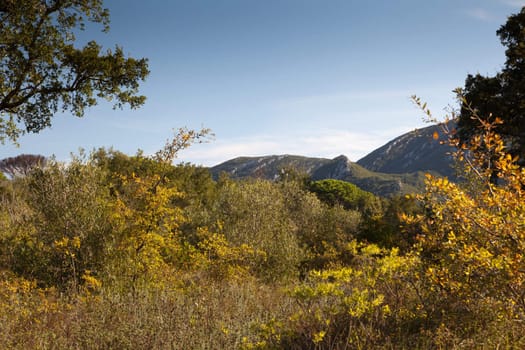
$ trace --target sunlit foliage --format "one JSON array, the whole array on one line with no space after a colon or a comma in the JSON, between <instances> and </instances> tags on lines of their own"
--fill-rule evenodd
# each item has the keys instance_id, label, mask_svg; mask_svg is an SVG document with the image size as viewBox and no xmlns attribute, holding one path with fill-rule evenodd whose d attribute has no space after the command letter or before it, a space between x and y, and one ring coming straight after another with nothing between
<instances>
[{"instance_id":1,"label":"sunlit foliage","mask_svg":"<svg viewBox=\"0 0 525 350\"><path fill-rule=\"evenodd\" d=\"M308 179L291 176L278 181L213 179L205 169L188 164L172 165L180 145L189 146L200 133L180 129L174 140L166 143L165 156L137 154L131 157L114 150L100 149L90 155L81 154L66 165L52 160L20 177L0 180L0 338L5 348L211 348L272 349L495 348L500 347L519 348L525 345L522 326L525 315L524 288L525 209L524 202L525 173L507 153L503 140L493 131L497 118L483 124L485 132L468 144L460 144L451 133L450 142L459 148L456 157L464 165L460 183L428 175L426 192L412 197L382 200L341 183L323 182L313 193Z\"/></svg>"},{"instance_id":2,"label":"sunlit foliage","mask_svg":"<svg viewBox=\"0 0 525 350\"><path fill-rule=\"evenodd\" d=\"M51 119L59 111L68 111L77 116L83 116L86 109L97 104L101 98L111 101L120 108L127 104L132 108L137 108L145 102L145 96L138 95L139 82L144 80L149 73L147 60L126 57L123 48L118 46L113 50L103 50L101 45L92 40L80 47L76 37L86 24L98 24L105 33L109 30L109 11L103 8L102 0L78 0L72 1L42 0L2 0L0 4L0 141L10 140L16 141L23 132L38 132L51 125Z\"/></svg>"},{"instance_id":3,"label":"sunlit foliage","mask_svg":"<svg viewBox=\"0 0 525 350\"><path fill-rule=\"evenodd\" d=\"M465 182L453 183L447 179L428 176L426 193L416 197L423 203L426 214L406 217L407 223L419 225L420 231L415 248L422 261L420 277L427 285L428 289L422 292L429 298L425 301L430 317L443 320L446 326L467 333L475 331L472 326L503 319L523 322L525 315L525 260L523 256L525 245L525 171L517 163L517 158L508 154L504 141L494 130L501 122L500 118L482 119L473 111L472 117L482 126L478 136L473 137L467 144L462 144L454 135L450 135L450 142L458 148L455 156L463 166ZM467 325L459 328L460 323Z\"/></svg>"},{"instance_id":4,"label":"sunlit foliage","mask_svg":"<svg viewBox=\"0 0 525 350\"><path fill-rule=\"evenodd\" d=\"M47 286L69 287L78 285L85 271L98 270L104 265L106 243L111 231L108 221L109 215L109 200L107 188L103 186L104 174L86 160L81 158L76 158L67 166L52 161L44 168L33 171L26 177L10 183L4 183L6 188L3 200L4 228L1 236L3 256L8 267L30 280L36 280L39 284Z\"/></svg>"}]
</instances>

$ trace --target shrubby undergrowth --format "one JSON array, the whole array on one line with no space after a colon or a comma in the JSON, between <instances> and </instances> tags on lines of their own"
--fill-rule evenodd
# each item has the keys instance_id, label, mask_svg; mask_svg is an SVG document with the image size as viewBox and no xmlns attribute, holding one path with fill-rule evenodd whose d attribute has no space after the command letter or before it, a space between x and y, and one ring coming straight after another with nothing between
<instances>
[{"instance_id":1,"label":"shrubby undergrowth","mask_svg":"<svg viewBox=\"0 0 525 350\"><path fill-rule=\"evenodd\" d=\"M525 346L525 264L523 256L525 245L525 172L507 152L503 140L493 131L498 120L483 123L483 133L469 144L460 146L451 134L450 142L459 147L456 157L463 165L464 182L454 183L442 178L427 177L427 192L408 198L380 199L351 185L335 181L311 182L299 176L284 176L279 181L251 180L234 181L224 177L214 182L206 170L189 164L171 165L178 151L205 137L207 133L182 129L154 157L125 155L113 150L99 150L89 155L82 154L66 165L51 160L21 176L0 180L0 340L5 348L22 349L72 348L167 349L308 349L519 348Z\"/></svg>"}]
</instances>

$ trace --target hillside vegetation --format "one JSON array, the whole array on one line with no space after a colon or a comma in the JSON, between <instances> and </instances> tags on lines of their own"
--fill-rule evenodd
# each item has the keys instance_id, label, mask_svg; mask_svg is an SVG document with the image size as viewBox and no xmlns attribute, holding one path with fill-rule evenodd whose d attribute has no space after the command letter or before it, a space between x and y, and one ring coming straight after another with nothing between
<instances>
[{"instance_id":1,"label":"hillside vegetation","mask_svg":"<svg viewBox=\"0 0 525 350\"><path fill-rule=\"evenodd\" d=\"M449 145L443 145L443 141L446 144L447 136L442 130L444 126L450 130L456 129L456 124L455 120L449 120L446 126L440 123L406 133L396 138L357 161L357 164L369 170L376 172L400 174L405 173L429 172L436 173L442 176L455 177L453 157L449 154L454 150Z\"/></svg>"},{"instance_id":2,"label":"hillside vegetation","mask_svg":"<svg viewBox=\"0 0 525 350\"><path fill-rule=\"evenodd\" d=\"M230 160L215 166L210 169L215 179L219 178L220 174L224 173L233 178L237 179L254 178L274 180L282 176L284 171L288 169L301 173L315 180L335 179L352 183L367 191L383 197L391 197L423 191L425 178L423 170L410 173L384 173L372 171L356 163L350 161L347 157L342 155L332 159L316 158L288 155L273 156L251 157L241 157Z\"/></svg>"},{"instance_id":3,"label":"hillside vegetation","mask_svg":"<svg viewBox=\"0 0 525 350\"><path fill-rule=\"evenodd\" d=\"M229 176L189 164L173 165L178 152L196 143L205 142L210 130L179 129L156 154L128 156L115 150L100 149L88 154L81 152L68 163L29 154L0 160L0 281L0 348L5 349L400 349L525 349L525 158L523 94L525 63L525 7L497 32L507 49L505 67L494 77L468 76L465 89L456 91L461 100L460 121L464 130L457 135L442 122L443 135L432 133L432 139L444 142L458 166L457 180L429 174L391 175L375 173L340 157L318 163L292 156L284 167L279 157L234 161ZM78 116L103 98L121 106L140 107L146 98L138 93L139 84L149 73L146 59L125 58L122 48L104 52L94 40L77 49L74 37L86 22L99 23L107 32L110 17L101 0L49 1L11 0L0 2L0 77L0 140L16 140L23 134L49 128L56 111L68 111ZM414 97L414 102L433 120L425 104ZM244 178L242 164L249 164L246 170L260 176ZM390 167L392 158L386 157L374 165ZM425 176L423 188L417 192L418 178Z\"/></svg>"},{"instance_id":4,"label":"hillside vegetation","mask_svg":"<svg viewBox=\"0 0 525 350\"><path fill-rule=\"evenodd\" d=\"M5 349L89 348L254 349L510 348L525 347L525 271L525 230L525 173L505 151L502 141L488 125L482 137L472 142L468 153L460 149L455 156L466 165L461 186L439 177L427 176L426 189L421 195L383 199L339 179L313 181L287 169L277 181L258 179L233 180L224 176L214 181L207 169L188 164L170 165L177 152L207 134L183 129L153 157L125 155L117 151L101 149L89 155L81 154L67 165L49 159L1 181L0 251L0 339Z\"/></svg>"}]
</instances>

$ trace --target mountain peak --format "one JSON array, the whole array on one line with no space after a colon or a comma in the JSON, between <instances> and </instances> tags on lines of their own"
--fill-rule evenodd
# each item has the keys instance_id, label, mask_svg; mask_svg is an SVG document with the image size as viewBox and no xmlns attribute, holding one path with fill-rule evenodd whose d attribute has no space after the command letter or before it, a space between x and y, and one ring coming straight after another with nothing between
<instances>
[{"instance_id":1,"label":"mountain peak","mask_svg":"<svg viewBox=\"0 0 525 350\"><path fill-rule=\"evenodd\" d=\"M241 157L230 160L213 167L210 170L214 178L218 178L219 174L223 172L236 179L251 177L272 180L277 179L281 173L282 169L292 168L309 176L312 180L335 179L346 181L353 183L362 189L381 196L390 196L398 194L415 192L423 186L423 174L395 175L383 174L370 171L355 163L349 161L347 157L342 155L333 159L315 158L287 155L275 155L260 157Z\"/></svg>"},{"instance_id":2,"label":"mountain peak","mask_svg":"<svg viewBox=\"0 0 525 350\"><path fill-rule=\"evenodd\" d=\"M372 171L388 173L408 173L420 171L427 172L434 172L444 176L454 177L454 171L452 167L452 158L450 154L452 150L450 146L441 144L447 138L443 131L444 126L451 130L455 129L456 125L455 121L451 120L447 125L439 124L415 130L404 134L390 141L361 159L357 161L358 164Z\"/></svg>"},{"instance_id":3,"label":"mountain peak","mask_svg":"<svg viewBox=\"0 0 525 350\"><path fill-rule=\"evenodd\" d=\"M332 160L334 161L341 162L346 162L346 163L350 162L348 158L344 155L340 155L336 157Z\"/></svg>"},{"instance_id":4,"label":"mountain peak","mask_svg":"<svg viewBox=\"0 0 525 350\"><path fill-rule=\"evenodd\" d=\"M352 162L344 155L340 155L332 159L320 158L314 158L292 155L275 155L259 157L239 157L215 166L209 169L215 178L223 171L233 178L253 177L274 180L278 178L283 169L293 168L300 172L308 175L312 180L333 179L348 181L367 191L383 196L390 196L400 194L416 192L424 188L424 172L432 172L451 177L454 175L450 153L451 147L442 145L440 141L446 138L442 130L443 125L435 125L412 131L396 138L361 159L356 163ZM450 130L455 128L455 122L451 121L447 126Z\"/></svg>"}]
</instances>

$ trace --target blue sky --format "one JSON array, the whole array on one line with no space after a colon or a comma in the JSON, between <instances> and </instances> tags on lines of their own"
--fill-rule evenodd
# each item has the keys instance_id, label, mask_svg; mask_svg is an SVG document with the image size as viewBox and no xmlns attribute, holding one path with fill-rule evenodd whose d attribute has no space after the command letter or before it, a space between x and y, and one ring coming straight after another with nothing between
<instances>
[{"instance_id":1,"label":"blue sky","mask_svg":"<svg viewBox=\"0 0 525 350\"><path fill-rule=\"evenodd\" d=\"M455 106L453 89L463 85L466 75L478 73L492 75L501 69L506 56L495 33L509 15L518 12L525 1L513 0L382 0L148 0L105 0L111 14L110 34L101 34L97 26L88 26L82 39L95 39L110 49L119 43L130 56L149 58L151 73L140 91L149 98L140 110L114 110L105 102L87 111L85 117L80 119L69 115L56 115L52 127L38 134L21 137L19 148L9 144L0 146L0 158L26 153L53 155L65 161L80 148L112 147L131 155L140 149L150 155L162 146L175 127L211 128L216 136L213 142L194 146L180 154L179 160L212 166L233 157L275 154L293 154L331 158L343 154L355 161L400 134L424 126L422 115L409 100L415 93L428 103L436 116L444 115L446 106Z\"/></svg>"}]
</instances>

